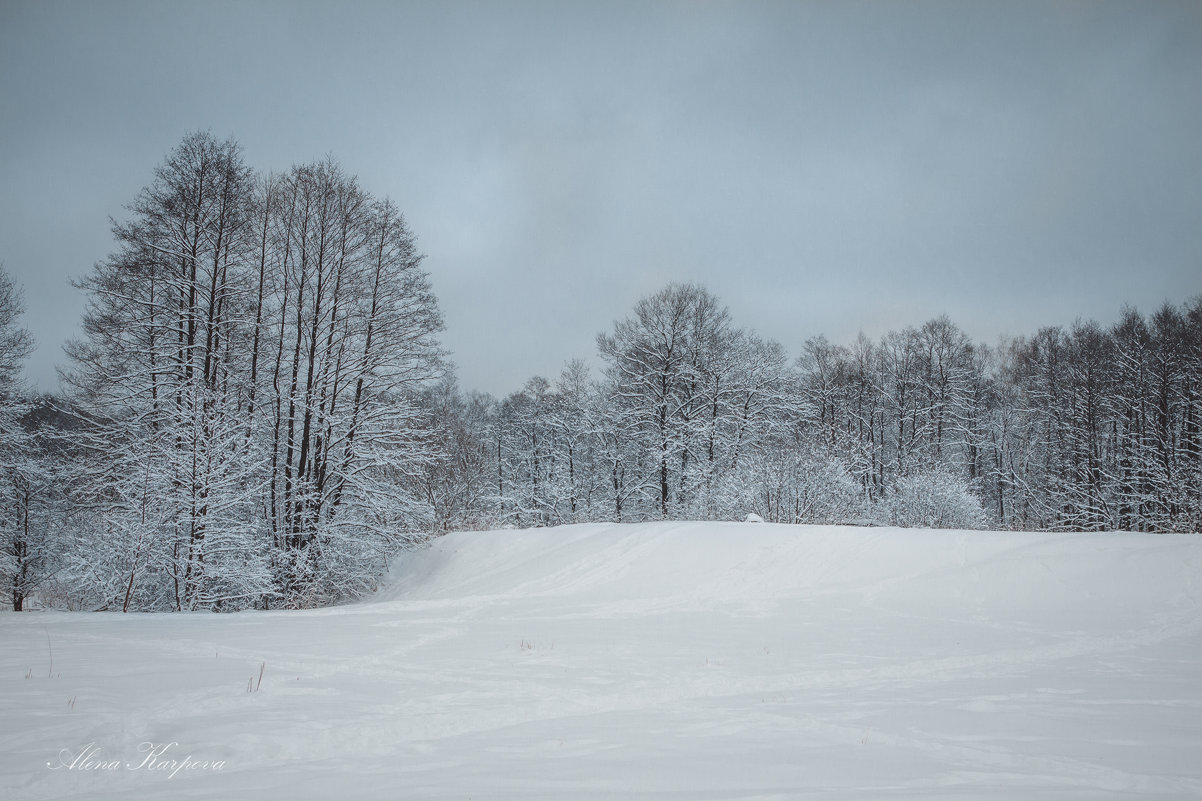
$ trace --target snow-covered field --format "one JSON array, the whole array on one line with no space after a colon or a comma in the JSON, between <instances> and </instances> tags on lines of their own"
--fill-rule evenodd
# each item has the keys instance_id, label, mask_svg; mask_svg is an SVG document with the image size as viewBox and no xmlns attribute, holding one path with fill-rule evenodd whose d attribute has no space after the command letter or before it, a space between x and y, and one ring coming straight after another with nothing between
<instances>
[{"instance_id":1,"label":"snow-covered field","mask_svg":"<svg viewBox=\"0 0 1202 801\"><path fill-rule=\"evenodd\" d=\"M332 609L227 615L0 614L0 798L9 799L781 799L955 799L1196 798L1202 791L1202 536L1063 535L666 522L455 534L403 559L376 600Z\"/></svg>"}]
</instances>

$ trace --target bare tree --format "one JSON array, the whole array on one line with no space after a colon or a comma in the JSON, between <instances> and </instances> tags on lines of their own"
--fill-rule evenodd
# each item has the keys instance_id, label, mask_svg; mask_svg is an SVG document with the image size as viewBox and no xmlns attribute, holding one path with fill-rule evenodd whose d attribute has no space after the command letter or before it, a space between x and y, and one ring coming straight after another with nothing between
<instances>
[{"instance_id":1,"label":"bare tree","mask_svg":"<svg viewBox=\"0 0 1202 801\"><path fill-rule=\"evenodd\" d=\"M25 395L22 373L25 361L33 349L32 336L20 324L24 306L20 290L0 263L0 579L11 594L12 608L21 612L29 595L45 575L51 557L45 539L45 525L35 519L36 509L47 489L45 464L36 458L34 440L26 429L24 418L30 407Z\"/></svg>"}]
</instances>

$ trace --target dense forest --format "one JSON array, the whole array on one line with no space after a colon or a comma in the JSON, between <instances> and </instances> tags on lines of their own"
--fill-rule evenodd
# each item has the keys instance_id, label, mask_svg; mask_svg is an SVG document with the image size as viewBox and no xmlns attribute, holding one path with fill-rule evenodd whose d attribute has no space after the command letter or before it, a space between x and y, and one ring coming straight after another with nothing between
<instances>
[{"instance_id":1,"label":"dense forest","mask_svg":"<svg viewBox=\"0 0 1202 801\"><path fill-rule=\"evenodd\" d=\"M1202 298L1167 303L1148 317L1130 308L1113 327L1081 321L992 344L977 343L947 317L843 345L812 337L795 353L736 324L720 300L700 285L675 283L644 299L597 337L597 372L575 359L552 379L536 376L505 399L461 390L437 338L443 324L413 233L393 203L372 196L330 159L265 176L247 166L237 143L193 133L171 153L113 228L115 251L75 282L88 301L80 338L68 344L60 394L34 397L21 382L32 341L21 325L21 291L0 269L0 581L15 611L32 604L76 609L183 610L314 606L369 592L397 550L448 530L612 520L761 518L775 522L1085 531L1199 531L1202 516Z\"/></svg>"}]
</instances>

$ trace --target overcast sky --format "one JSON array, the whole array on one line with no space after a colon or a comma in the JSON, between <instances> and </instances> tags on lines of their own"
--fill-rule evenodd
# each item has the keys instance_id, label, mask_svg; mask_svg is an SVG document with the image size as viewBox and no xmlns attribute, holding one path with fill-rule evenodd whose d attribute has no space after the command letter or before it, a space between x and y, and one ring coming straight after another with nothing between
<instances>
[{"instance_id":1,"label":"overcast sky","mask_svg":"<svg viewBox=\"0 0 1202 801\"><path fill-rule=\"evenodd\" d=\"M668 280L700 281L729 305L736 322L782 342L793 353L819 332L840 343L947 313L974 337L988 341L1085 316L1112 323L1126 302L1146 311L1202 293L1202 2L878 2L218 3L0 2L0 260L25 288L28 323L40 345L28 372L37 385L51 390L63 340L74 333L84 300L67 283L113 249L108 227L186 132L203 128L241 141L248 164L276 171L331 153L374 194L397 200L417 235L447 321L446 337L464 386L505 395L536 373L552 377L575 355L595 363L594 335Z\"/></svg>"}]
</instances>

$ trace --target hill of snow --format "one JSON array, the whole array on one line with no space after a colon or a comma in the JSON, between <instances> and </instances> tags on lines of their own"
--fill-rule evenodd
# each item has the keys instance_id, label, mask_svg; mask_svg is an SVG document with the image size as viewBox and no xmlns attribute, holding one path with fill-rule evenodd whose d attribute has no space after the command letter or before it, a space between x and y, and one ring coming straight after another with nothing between
<instances>
[{"instance_id":1,"label":"hill of snow","mask_svg":"<svg viewBox=\"0 0 1202 801\"><path fill-rule=\"evenodd\" d=\"M0 614L0 797L8 799L372 798L391 799L948 799L1181 798L1202 796L1202 562L1202 539L1196 535L1067 535L700 523L663 523L453 534L403 558L376 599L321 611L224 614Z\"/></svg>"}]
</instances>

